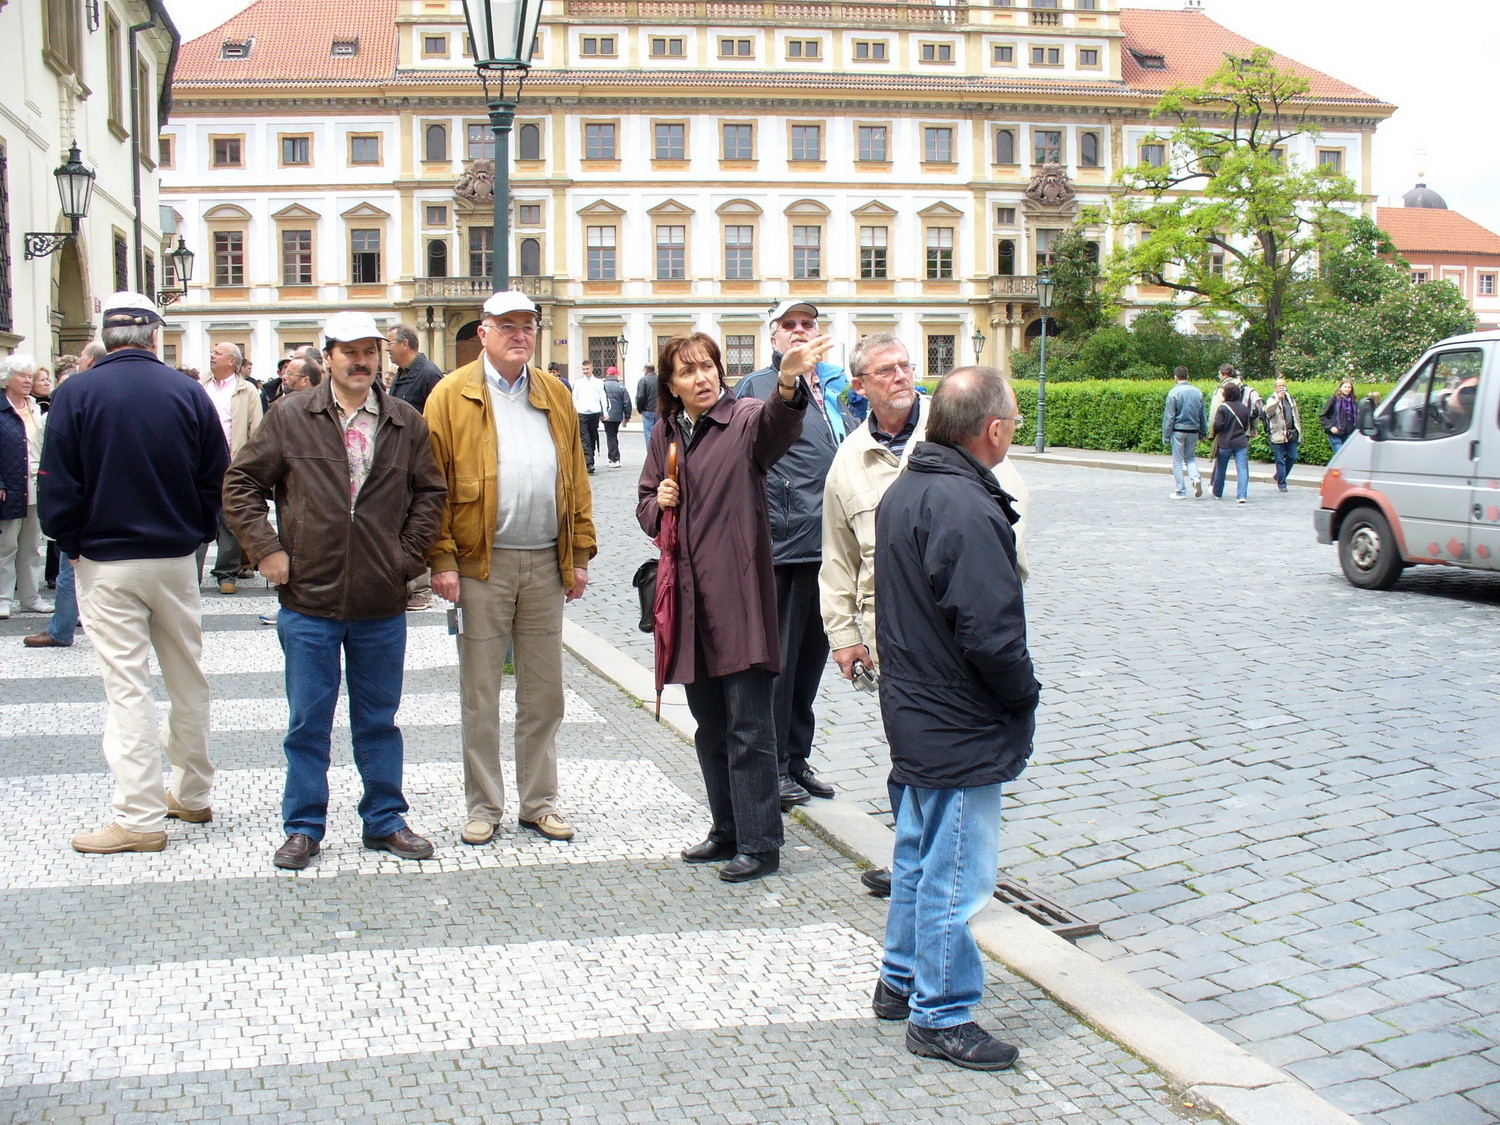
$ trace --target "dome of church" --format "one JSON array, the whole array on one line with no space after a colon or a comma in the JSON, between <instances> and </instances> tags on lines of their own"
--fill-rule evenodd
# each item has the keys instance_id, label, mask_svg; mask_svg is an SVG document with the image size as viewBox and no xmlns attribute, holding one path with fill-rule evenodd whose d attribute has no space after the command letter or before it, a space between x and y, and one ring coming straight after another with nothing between
<instances>
[{"instance_id":1,"label":"dome of church","mask_svg":"<svg viewBox=\"0 0 1500 1125\"><path fill-rule=\"evenodd\" d=\"M1402 196L1403 206L1410 208L1420 208L1447 209L1447 204L1441 195L1428 188L1426 184L1419 182L1409 191Z\"/></svg>"}]
</instances>

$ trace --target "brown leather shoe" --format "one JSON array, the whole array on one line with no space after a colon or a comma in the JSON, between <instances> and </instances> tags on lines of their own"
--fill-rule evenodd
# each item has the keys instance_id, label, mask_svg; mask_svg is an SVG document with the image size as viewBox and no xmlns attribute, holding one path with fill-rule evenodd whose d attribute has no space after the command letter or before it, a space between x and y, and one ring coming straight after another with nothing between
<instances>
[{"instance_id":1,"label":"brown leather shoe","mask_svg":"<svg viewBox=\"0 0 1500 1125\"><path fill-rule=\"evenodd\" d=\"M187 823L200 824L212 822L213 817L211 806L205 806L200 809L188 809L181 805L173 792L169 790L167 794L167 817L180 820Z\"/></svg>"},{"instance_id":2,"label":"brown leather shoe","mask_svg":"<svg viewBox=\"0 0 1500 1125\"><path fill-rule=\"evenodd\" d=\"M301 833L290 834L285 843L273 854L273 865L284 869L301 870L307 867L311 859L321 851L320 844L309 836Z\"/></svg>"},{"instance_id":3,"label":"brown leather shoe","mask_svg":"<svg viewBox=\"0 0 1500 1125\"><path fill-rule=\"evenodd\" d=\"M71 647L58 641L45 631L34 635L29 635L23 638L23 645L28 648Z\"/></svg>"},{"instance_id":4,"label":"brown leather shoe","mask_svg":"<svg viewBox=\"0 0 1500 1125\"><path fill-rule=\"evenodd\" d=\"M388 851L399 858L413 860L423 860L431 857L434 853L434 846L430 841L416 834L407 827L403 827L396 832L384 837L371 837L367 835L363 837L363 845L366 849Z\"/></svg>"}]
</instances>

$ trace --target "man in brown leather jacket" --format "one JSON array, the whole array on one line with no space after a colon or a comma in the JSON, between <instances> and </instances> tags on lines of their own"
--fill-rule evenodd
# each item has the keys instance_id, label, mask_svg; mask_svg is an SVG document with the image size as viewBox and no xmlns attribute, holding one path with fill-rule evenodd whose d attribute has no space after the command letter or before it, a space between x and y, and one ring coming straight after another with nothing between
<instances>
[{"instance_id":1,"label":"man in brown leather jacket","mask_svg":"<svg viewBox=\"0 0 1500 1125\"><path fill-rule=\"evenodd\" d=\"M359 806L365 847L409 859L428 859L434 846L407 828L402 788L403 740L394 720L402 692L406 631L406 582L422 573L441 524L447 493L422 414L375 386L381 364L382 335L370 314L345 312L331 316L324 329L327 382L277 402L226 473L223 491L226 519L263 576L278 587L281 608L276 629L285 655L289 724L284 746L288 767L282 812L288 838L272 859L279 868L302 869L319 852L326 821L331 732L339 686L341 652L346 656L353 754L365 790ZM272 528L265 506L271 498L277 505L277 526Z\"/></svg>"}]
</instances>

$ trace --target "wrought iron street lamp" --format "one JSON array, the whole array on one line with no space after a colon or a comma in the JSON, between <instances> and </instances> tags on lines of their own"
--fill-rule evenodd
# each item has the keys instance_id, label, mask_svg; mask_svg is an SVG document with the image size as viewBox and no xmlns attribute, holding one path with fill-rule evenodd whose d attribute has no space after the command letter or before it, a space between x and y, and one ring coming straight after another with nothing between
<instances>
[{"instance_id":1,"label":"wrought iron street lamp","mask_svg":"<svg viewBox=\"0 0 1500 1125\"><path fill-rule=\"evenodd\" d=\"M64 232L28 232L24 234L25 259L29 260L50 255L67 242L77 238L80 222L87 214L96 173L82 163L80 151L75 140L65 162L54 170L63 213L69 221L71 230Z\"/></svg>"},{"instance_id":2,"label":"wrought iron street lamp","mask_svg":"<svg viewBox=\"0 0 1500 1125\"><path fill-rule=\"evenodd\" d=\"M1054 294L1054 283L1048 270L1044 269L1037 278L1037 291L1041 325L1035 451L1039 453L1045 453L1045 359L1047 332L1047 321Z\"/></svg>"},{"instance_id":3,"label":"wrought iron street lamp","mask_svg":"<svg viewBox=\"0 0 1500 1125\"><path fill-rule=\"evenodd\" d=\"M623 368L628 345L628 340L622 331L621 335L617 339L617 358L616 362L619 367Z\"/></svg>"},{"instance_id":4,"label":"wrought iron street lamp","mask_svg":"<svg viewBox=\"0 0 1500 1125\"><path fill-rule=\"evenodd\" d=\"M163 307L171 305L186 296L194 265L195 255L186 245L183 237L179 234L177 247L168 253L166 257L172 265L174 278L177 284L177 289L161 289L157 295L158 304Z\"/></svg>"},{"instance_id":5,"label":"wrought iron street lamp","mask_svg":"<svg viewBox=\"0 0 1500 1125\"><path fill-rule=\"evenodd\" d=\"M509 289L509 138L521 89L532 61L543 0L462 0L476 67L483 85L494 139L493 283L496 292ZM506 97L507 78L514 74L514 91ZM491 88L492 79L498 82L496 89Z\"/></svg>"},{"instance_id":6,"label":"wrought iron street lamp","mask_svg":"<svg viewBox=\"0 0 1500 1125\"><path fill-rule=\"evenodd\" d=\"M974 350L976 364L981 363L983 351L986 341L986 337L977 327L971 339Z\"/></svg>"}]
</instances>

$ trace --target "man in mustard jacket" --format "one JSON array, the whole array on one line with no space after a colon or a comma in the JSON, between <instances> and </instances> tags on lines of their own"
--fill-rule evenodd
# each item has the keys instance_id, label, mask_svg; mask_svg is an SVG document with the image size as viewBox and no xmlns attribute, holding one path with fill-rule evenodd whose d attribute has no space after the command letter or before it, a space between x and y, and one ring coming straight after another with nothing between
<instances>
[{"instance_id":1,"label":"man in mustard jacket","mask_svg":"<svg viewBox=\"0 0 1500 1125\"><path fill-rule=\"evenodd\" d=\"M539 309L524 293L502 291L485 302L479 332L483 350L477 360L447 375L430 394L424 410L436 456L449 488L441 532L429 556L433 592L457 605L460 619L458 645L467 819L461 839L474 846L489 842L504 813L504 791L499 758L499 695L507 650L513 640L517 680L515 753L520 825L552 840L571 840L575 829L557 812L556 735L564 714L561 636L564 604L583 594L596 544L590 487L573 399L560 380L530 363L535 351Z\"/></svg>"}]
</instances>

